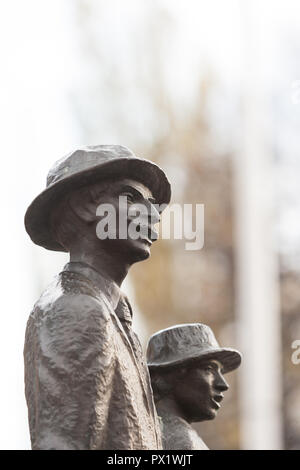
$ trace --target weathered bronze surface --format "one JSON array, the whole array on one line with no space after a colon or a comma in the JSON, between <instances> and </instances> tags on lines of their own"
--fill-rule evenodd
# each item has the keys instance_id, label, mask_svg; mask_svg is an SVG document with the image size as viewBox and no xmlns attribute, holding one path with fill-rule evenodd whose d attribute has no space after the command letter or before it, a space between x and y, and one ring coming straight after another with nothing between
<instances>
[{"instance_id":1,"label":"weathered bronze surface","mask_svg":"<svg viewBox=\"0 0 300 470\"><path fill-rule=\"evenodd\" d=\"M118 197L125 194L132 202L142 202L152 210L153 198L157 204L170 202L170 185L162 170L150 161L136 158L127 148L119 146L96 146L78 150L56 163L48 175L47 188L33 202L27 211L25 218L26 229L34 242L48 249L70 252L70 261L42 295L35 305L27 323L24 353L25 365L25 390L28 407L32 449L161 449L161 437L150 384L150 379L139 341L131 327L132 311L128 300L119 289L131 265L149 257L151 244L155 238L153 226L149 224L149 236L137 239L99 239L96 233L96 225L99 219L95 214L99 203L110 203L115 207L117 215L125 208L119 208ZM154 223L159 221L159 213Z\"/></svg>"},{"instance_id":2,"label":"weathered bronze surface","mask_svg":"<svg viewBox=\"0 0 300 470\"><path fill-rule=\"evenodd\" d=\"M155 334L150 338L147 351L147 358L157 410L161 423L163 446L165 450L200 450L209 449L191 425L190 423L214 419L220 407L224 392L228 389L228 385L222 375L240 366L241 356L239 352L230 348L221 348L218 344L211 329L206 325L198 323L179 325L163 330Z\"/></svg>"}]
</instances>

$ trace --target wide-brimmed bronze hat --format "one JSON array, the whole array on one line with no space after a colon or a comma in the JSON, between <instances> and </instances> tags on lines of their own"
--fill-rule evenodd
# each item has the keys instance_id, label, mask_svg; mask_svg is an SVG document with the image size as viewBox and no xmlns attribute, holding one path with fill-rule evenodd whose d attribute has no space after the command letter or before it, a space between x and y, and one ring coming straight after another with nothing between
<instances>
[{"instance_id":1,"label":"wide-brimmed bronze hat","mask_svg":"<svg viewBox=\"0 0 300 470\"><path fill-rule=\"evenodd\" d=\"M239 367L241 360L241 355L237 350L230 348L224 348L220 347L210 327L204 324L198 323L192 323L188 324L176 325L166 329L159 331L150 337L147 350L147 361L149 369L168 368L179 365L196 363L200 360L207 359L214 359L220 362L222 366L223 373L229 372Z\"/></svg>"},{"instance_id":2,"label":"wide-brimmed bronze hat","mask_svg":"<svg viewBox=\"0 0 300 470\"><path fill-rule=\"evenodd\" d=\"M72 190L105 179L115 179L122 177L136 180L146 185L152 192L157 204L168 204L171 196L170 184L163 170L153 162L142 158L137 158L132 151L126 147L118 145L98 145L80 148L72 152L55 163L49 172L47 178L46 189L37 196L26 211L25 218L25 227L33 242L50 250L61 251L67 251L53 238L50 226L50 215L53 209L62 198Z\"/></svg>"}]
</instances>

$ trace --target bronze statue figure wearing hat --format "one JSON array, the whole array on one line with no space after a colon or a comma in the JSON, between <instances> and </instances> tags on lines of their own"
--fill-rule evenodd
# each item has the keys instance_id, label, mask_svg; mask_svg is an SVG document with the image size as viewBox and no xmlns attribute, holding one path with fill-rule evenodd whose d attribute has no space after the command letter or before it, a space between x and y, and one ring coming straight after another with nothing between
<instances>
[{"instance_id":1,"label":"bronze statue figure wearing hat","mask_svg":"<svg viewBox=\"0 0 300 470\"><path fill-rule=\"evenodd\" d=\"M138 158L126 147L115 145L99 145L79 149L57 162L49 172L46 189L32 202L25 216L26 229L34 243L50 250L70 252L70 261L38 300L28 320L24 349L25 369L25 391L28 407L32 449L161 449L161 437L151 389L150 379L139 341L131 327L132 311L128 299L120 292L120 287L131 265L148 257L152 242L157 238L154 227L159 220L159 213L153 206L170 203L170 185L163 171L152 162ZM152 213L139 238L118 237L118 222L116 226L116 238L99 238L96 228L100 218L96 215L99 204L109 204L114 208L117 218L126 211L127 223L133 222L127 207L118 204L121 195L129 204L141 203Z\"/></svg>"},{"instance_id":2,"label":"bronze statue figure wearing hat","mask_svg":"<svg viewBox=\"0 0 300 470\"><path fill-rule=\"evenodd\" d=\"M220 348L211 329L206 325L198 323L174 326L158 332L150 338L147 351L147 358L157 411L161 421L163 448L167 450L202 450L209 449L191 425L190 423L214 419L220 407L224 392L228 389L228 385L222 375L237 368L241 362L241 356L239 352L230 348Z\"/></svg>"}]
</instances>

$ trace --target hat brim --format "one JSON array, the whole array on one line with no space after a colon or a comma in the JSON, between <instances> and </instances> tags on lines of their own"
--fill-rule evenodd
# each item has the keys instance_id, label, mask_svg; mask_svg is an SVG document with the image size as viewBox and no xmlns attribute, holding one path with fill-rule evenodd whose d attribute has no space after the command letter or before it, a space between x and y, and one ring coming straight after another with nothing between
<instances>
[{"instance_id":1,"label":"hat brim","mask_svg":"<svg viewBox=\"0 0 300 470\"><path fill-rule=\"evenodd\" d=\"M196 354L180 359L166 362L158 363L148 363L149 369L156 369L171 368L182 365L191 365L195 364L204 360L214 359L221 363L222 367L222 372L227 373L239 367L241 363L242 356L237 350L229 348L220 348L216 349L210 349L199 352L201 353Z\"/></svg>"},{"instance_id":2,"label":"hat brim","mask_svg":"<svg viewBox=\"0 0 300 470\"><path fill-rule=\"evenodd\" d=\"M123 157L96 165L86 170L81 171L66 177L48 187L36 197L27 210L25 216L25 224L26 230L34 243L50 250L57 251L66 251L64 247L57 242L53 237L50 225L50 218L52 210L60 201L66 195L72 190L100 181L107 179L114 179L120 177L134 179L146 185L151 191L158 205L170 203L171 191L170 184L164 172L153 162L144 159Z\"/></svg>"}]
</instances>

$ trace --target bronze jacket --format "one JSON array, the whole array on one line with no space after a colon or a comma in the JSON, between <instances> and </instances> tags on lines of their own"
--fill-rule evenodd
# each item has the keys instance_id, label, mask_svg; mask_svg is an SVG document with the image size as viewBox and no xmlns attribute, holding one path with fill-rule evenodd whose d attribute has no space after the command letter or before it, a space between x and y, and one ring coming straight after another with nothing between
<instances>
[{"instance_id":1,"label":"bronze jacket","mask_svg":"<svg viewBox=\"0 0 300 470\"><path fill-rule=\"evenodd\" d=\"M117 285L106 279L89 266L82 263L69 263L42 295L34 307L27 324L24 352L25 366L25 391L28 408L32 449L131 449L161 449L161 439L158 421L154 405L149 375L138 338L131 329L131 308L126 297L120 291Z\"/></svg>"}]
</instances>

